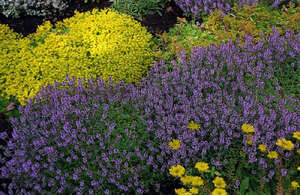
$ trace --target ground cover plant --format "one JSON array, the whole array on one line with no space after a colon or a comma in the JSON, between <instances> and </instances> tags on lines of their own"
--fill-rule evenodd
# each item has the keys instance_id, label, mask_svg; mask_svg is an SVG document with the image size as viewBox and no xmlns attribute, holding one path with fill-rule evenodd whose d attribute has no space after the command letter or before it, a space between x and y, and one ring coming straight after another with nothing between
<instances>
[{"instance_id":1,"label":"ground cover plant","mask_svg":"<svg viewBox=\"0 0 300 195\"><path fill-rule=\"evenodd\" d=\"M146 73L153 62L153 56L151 48L151 34L143 27L129 16L120 14L109 9L100 11L94 9L92 12L78 13L73 17L57 23L54 28L50 22L46 22L38 28L36 33L23 38L12 38L8 40L3 40L1 63L0 79L2 83L0 90L9 96L14 95L23 106L28 98L33 98L38 92L41 86L46 86L55 81L63 81L66 74L78 77L95 77L100 76L106 81L110 76L115 82L122 79L126 82L139 82ZM1 25L1 30L4 37L11 32L5 26Z\"/></svg>"},{"instance_id":2,"label":"ground cover plant","mask_svg":"<svg viewBox=\"0 0 300 195\"><path fill-rule=\"evenodd\" d=\"M277 22L297 29L270 28L270 24L277 24L273 17L281 21L280 11L264 13L267 7L235 9L236 18L225 17L211 14L210 33L203 24L191 24L180 18L179 24L171 33L182 31L179 47L176 47L175 55L156 56L159 60L144 74L139 77L142 81L137 83L123 81L119 83L100 76L96 78L85 75L65 78L36 92L33 99L19 107L19 117L10 119L13 126L12 136L0 130L0 141L9 140L5 149L1 148L0 164L4 164L0 170L1 179L11 179L11 183L5 187L8 194L36 193L95 194L159 194L165 180L177 185L168 188L165 194L299 194L299 176L300 138L299 93L300 35L297 30L298 18L298 8L291 7L287 13L288 21ZM72 26L60 21L54 29L50 23L41 26L37 32L26 39L10 30L7 26L1 28L0 45L1 52L7 56L7 62L14 64L20 60L13 55L30 47L36 48L54 34L52 41L56 41L56 35L65 36ZM253 36L244 35L237 21L245 21L254 14L258 22L253 22ZM232 33L244 39L219 41L224 23L232 25ZM92 56L76 45L79 56ZM257 39L257 34L260 30L267 31ZM200 45L204 42L221 42L217 44ZM261 16L266 16L267 22L261 24ZM86 25L98 36L93 26ZM28 46L23 48L12 42ZM78 22L69 18L71 24ZM15 98L16 93L11 93L11 98ZM78 39L84 35L73 35ZM126 43L117 48L126 47ZM3 76L1 82L7 82ZM43 74L38 79L43 80ZM117 76L121 72L112 74ZM0 77L6 74L1 72ZM10 101L6 99L0 102Z\"/></svg>"}]
</instances>

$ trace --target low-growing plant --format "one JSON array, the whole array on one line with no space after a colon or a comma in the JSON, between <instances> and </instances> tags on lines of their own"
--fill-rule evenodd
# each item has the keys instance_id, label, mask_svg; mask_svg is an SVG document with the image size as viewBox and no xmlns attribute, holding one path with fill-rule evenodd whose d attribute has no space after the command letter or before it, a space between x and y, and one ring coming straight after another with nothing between
<instances>
[{"instance_id":1,"label":"low-growing plant","mask_svg":"<svg viewBox=\"0 0 300 195\"><path fill-rule=\"evenodd\" d=\"M60 82L64 80L66 75L87 78L91 77L95 78L99 76L106 81L110 78L115 82L122 80L128 83L138 83L153 64L153 52L151 48L152 43L151 40L152 35L146 31L146 28L136 21L130 16L124 14L120 14L110 9L105 9L100 11L95 9L94 11L82 13L76 12L74 16L57 23L54 27L50 22L46 22L42 25L38 27L37 32L17 41L13 41L5 40L0 42L1 53L0 62L0 90L7 96L14 95L23 106L28 100L28 98L33 98L39 91L41 87L49 84L53 84L54 80Z\"/></svg>"},{"instance_id":2,"label":"low-growing plant","mask_svg":"<svg viewBox=\"0 0 300 195\"><path fill-rule=\"evenodd\" d=\"M48 1L40 0L0 0L0 13L1 13L7 17L19 18L22 14L36 16L42 16L46 17L50 16L54 16L65 10L69 5L67 0L46 0Z\"/></svg>"},{"instance_id":3,"label":"low-growing plant","mask_svg":"<svg viewBox=\"0 0 300 195\"><path fill-rule=\"evenodd\" d=\"M151 154L156 145L146 144L150 140L154 140L154 135L146 131L146 124L141 121L139 112L135 107L135 97L131 95L130 90L134 89L132 85L128 86L123 82L109 86L99 78L97 82L87 81L89 88L84 87L85 81L79 79L76 86L76 80L67 78L67 82L47 86L39 93L35 99L19 109L21 115L20 119L12 118L11 122L13 126L13 138L9 141L4 160L8 160L1 170L1 178L12 178L12 183L8 186L9 194L32 193L70 194L74 193L91 194L100 192L105 194L135 193L140 194L149 191L149 187L161 179L161 173L153 172L151 167L155 164Z\"/></svg>"},{"instance_id":4,"label":"low-growing plant","mask_svg":"<svg viewBox=\"0 0 300 195\"><path fill-rule=\"evenodd\" d=\"M277 139L276 145L281 149L281 155L274 151L268 151L267 146L263 144L258 145L258 149L262 153L267 153L264 158L261 158L260 162L263 162L263 174L258 181L256 177L251 177L248 173L238 176L236 181L242 181L234 186L235 190L230 192L230 194L258 194L258 182L260 182L259 193L268 194L290 194L293 192L297 193L297 188L300 188L298 181L299 177L296 173L296 169L300 170L300 167L295 164L299 158L299 152L289 153L287 159L285 150L290 151L294 150L294 144L292 141L284 139ZM175 193L179 195L188 194L222 194L227 195L226 189L230 188L221 176L222 174L227 182L229 178L227 172L218 173L215 177L215 167L210 168L208 163L202 162L197 162L194 167L194 169L186 170L182 165L173 165L169 170L169 174L180 179L180 180L186 188L175 189ZM276 164L277 173L271 173L278 179L273 183L266 183L267 177L271 177L266 174L266 168L274 165ZM250 134L255 132L254 127L248 124L243 124L241 129L248 135L248 144L252 144L251 138ZM291 167L283 168L283 159L286 161L294 160ZM293 137L298 143L300 139L300 132L293 132ZM239 162L243 167L247 167L247 163L243 161ZM215 178L212 182L212 184L208 182L211 178ZM229 165L233 162L229 160ZM247 130L253 130L251 132ZM288 185L283 185L284 183Z\"/></svg>"},{"instance_id":5,"label":"low-growing plant","mask_svg":"<svg viewBox=\"0 0 300 195\"><path fill-rule=\"evenodd\" d=\"M137 19L142 20L142 16L157 14L162 15L162 11L166 8L167 4L171 2L171 0L146 0L148 1L142 0L111 0L109 1L113 3L111 7L116 10L122 13L124 13L132 16Z\"/></svg>"},{"instance_id":6,"label":"low-growing plant","mask_svg":"<svg viewBox=\"0 0 300 195\"><path fill-rule=\"evenodd\" d=\"M250 7L246 5L241 8L234 6L230 15L225 15L219 10L212 12L210 16L204 19L204 27L206 31L207 31L217 38L218 41L224 41L235 40L239 39L241 45L245 43L246 34L253 37L253 42L258 43L261 39L261 35L263 32L265 40L272 33L274 27L278 30L280 34L284 34L287 29L292 30L296 33L300 32L300 7L295 7L295 4L291 3L288 9L284 6L282 10L272 10L271 8L264 6L254 7Z\"/></svg>"},{"instance_id":7,"label":"low-growing plant","mask_svg":"<svg viewBox=\"0 0 300 195\"><path fill-rule=\"evenodd\" d=\"M300 3L296 1L298 0L286 0L282 1L272 0L240 0L236 1L230 0L175 0L176 4L180 7L187 16L191 16L196 19L199 19L208 16L217 9L221 10L225 14L230 14L231 12L231 8L235 6L242 7L246 5L253 7L261 6L266 6L270 7L274 9L282 8L282 6L286 5L290 2L294 2L297 6Z\"/></svg>"},{"instance_id":8,"label":"low-growing plant","mask_svg":"<svg viewBox=\"0 0 300 195\"><path fill-rule=\"evenodd\" d=\"M147 126L149 132L153 132L160 141L159 150L154 159L160 164L154 171L165 171L173 165L179 164L183 166L188 167L199 161L204 161L221 170L228 165L229 160L241 161L241 154L249 166L237 168L241 174L247 173L257 178L262 174L261 166L257 166L260 156L257 152L255 144L266 144L269 150L280 152L275 145L277 138L286 137L299 129L299 115L297 114L299 99L280 96L280 88L274 77L278 65L284 62L285 51L289 48L299 44L299 35L288 32L281 38L278 33L274 32L267 41L262 41L255 45L251 44L251 38L248 39L243 47L238 46L238 42L224 43L218 46L202 47L195 47L188 60L183 50L178 57L179 64L171 60L171 69L161 61L159 65L157 62L148 75L138 87L139 89L134 96L138 96L140 101L137 105L143 110L142 117ZM257 131L251 136L252 145L249 145L249 137L244 135L240 128L243 123L252 124ZM230 179L227 186L234 186L236 180ZM238 148L231 149L231 146L237 146ZM269 167L271 171L276 167Z\"/></svg>"}]
</instances>

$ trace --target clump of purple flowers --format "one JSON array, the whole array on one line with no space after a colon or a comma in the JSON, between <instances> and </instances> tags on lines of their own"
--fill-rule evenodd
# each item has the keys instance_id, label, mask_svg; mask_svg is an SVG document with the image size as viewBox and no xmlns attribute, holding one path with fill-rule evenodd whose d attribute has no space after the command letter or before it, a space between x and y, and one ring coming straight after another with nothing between
<instances>
[{"instance_id":1,"label":"clump of purple flowers","mask_svg":"<svg viewBox=\"0 0 300 195\"><path fill-rule=\"evenodd\" d=\"M240 0L236 1L224 0L175 0L175 2L185 13L190 14L196 17L200 16L204 16L208 15L212 12L217 9L221 10L225 13L230 13L230 9L234 6L233 2L237 4L240 8L244 5L254 6L257 3L265 3L265 1L253 0ZM275 8L276 8L282 4L282 1L278 0L274 0L271 6ZM292 2L296 2L294 1L292 0Z\"/></svg>"},{"instance_id":2,"label":"clump of purple flowers","mask_svg":"<svg viewBox=\"0 0 300 195\"><path fill-rule=\"evenodd\" d=\"M129 89L134 89L132 85L127 86L122 82L112 86L106 85L103 80L96 82L90 80L86 82L79 79L76 86L75 81L68 78L66 83L51 85L43 89L36 98L25 106L19 108L21 116L19 120L15 118L11 120L13 127L12 139L8 143L8 147L4 153L8 161L1 169L1 178L11 178L12 182L9 186L9 194L22 194L26 193L51 194L92 194L101 192L105 194L117 194L135 192L141 194L149 190L149 185L153 184L154 174L151 169L153 159L147 151L145 147L151 136L145 133L146 126L140 121L138 111L133 107L134 98ZM147 147L154 148L149 143ZM85 88L86 83L90 86Z\"/></svg>"},{"instance_id":3,"label":"clump of purple flowers","mask_svg":"<svg viewBox=\"0 0 300 195\"><path fill-rule=\"evenodd\" d=\"M154 156L159 165L154 171L165 171L173 165L179 164L185 167L193 167L196 162L201 160L218 167L224 167L228 161L228 155L226 151L232 146L238 146L247 154L249 163L257 162L257 144L266 144L270 150L275 149L276 139L289 136L300 128L299 108L299 99L287 98L280 97L280 86L275 82L274 73L279 65L285 65L286 52L293 50L299 57L300 39L300 34L296 35L292 32L287 32L283 37L279 37L278 32L274 32L267 42L261 42L255 45L250 44L251 36L242 48L231 42L205 48L195 47L188 61L184 51L178 56L179 64L172 60L173 70L169 71L163 61L156 63L148 76L139 87L136 95L141 101L138 105L143 111L142 116L146 124L148 133L154 132L156 137L161 142L157 147L160 151ZM252 139L252 145L247 145L247 137L243 134L241 127L244 123L253 125L256 131ZM171 148L167 145L173 139L178 139L181 143L178 151ZM200 130L191 130L186 127L192 121L200 125ZM294 56L294 62L299 64L299 58ZM149 139L149 144L153 143Z\"/></svg>"}]
</instances>

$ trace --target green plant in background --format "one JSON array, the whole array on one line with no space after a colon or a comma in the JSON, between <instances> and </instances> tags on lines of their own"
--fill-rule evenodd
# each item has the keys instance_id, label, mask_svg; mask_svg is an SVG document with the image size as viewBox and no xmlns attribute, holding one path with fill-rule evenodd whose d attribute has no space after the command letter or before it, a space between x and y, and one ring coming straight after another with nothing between
<instances>
[{"instance_id":1,"label":"green plant in background","mask_svg":"<svg viewBox=\"0 0 300 195\"><path fill-rule=\"evenodd\" d=\"M158 13L160 15L162 15L162 11L171 0L110 0L110 2L113 2L112 6L110 7L122 13L125 13L132 16L137 19L142 20L142 17L146 15L150 15Z\"/></svg>"},{"instance_id":2,"label":"green plant in background","mask_svg":"<svg viewBox=\"0 0 300 195\"><path fill-rule=\"evenodd\" d=\"M164 32L162 35L158 35L158 38L156 39L155 56L157 60L164 59L169 62L177 56L181 50L185 50L189 54L195 46L201 46L205 47L211 44L215 44L217 41L216 37L209 32L203 31L199 25L195 25L195 20L189 23L183 18L177 18L177 23L168 33Z\"/></svg>"}]
</instances>

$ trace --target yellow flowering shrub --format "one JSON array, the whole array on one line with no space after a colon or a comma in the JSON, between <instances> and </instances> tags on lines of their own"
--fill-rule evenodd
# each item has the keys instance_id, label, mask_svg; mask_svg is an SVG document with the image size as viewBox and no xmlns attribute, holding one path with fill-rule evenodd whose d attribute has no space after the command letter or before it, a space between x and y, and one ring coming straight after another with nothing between
<instances>
[{"instance_id":1,"label":"yellow flowering shrub","mask_svg":"<svg viewBox=\"0 0 300 195\"><path fill-rule=\"evenodd\" d=\"M8 43L1 41L0 43L1 53L3 53L0 58L0 79L1 83L0 91L4 91L8 95L13 95L24 105L28 100L28 98L34 98L42 86L46 86L54 83L54 79L59 82L66 80L66 73L69 77L82 78L96 78L100 77L106 81L111 78L114 83L122 80L126 83L138 83L146 75L149 68L154 62L151 39L152 35L146 31L144 27L130 16L116 12L110 9L99 10L95 9L93 11L82 13L76 12L74 16L57 23L54 27L50 22L46 22L42 25L38 27L37 32L26 37L17 42L13 42L11 47L17 47L8 54L13 56L14 60L10 60L3 49Z\"/></svg>"}]
</instances>

